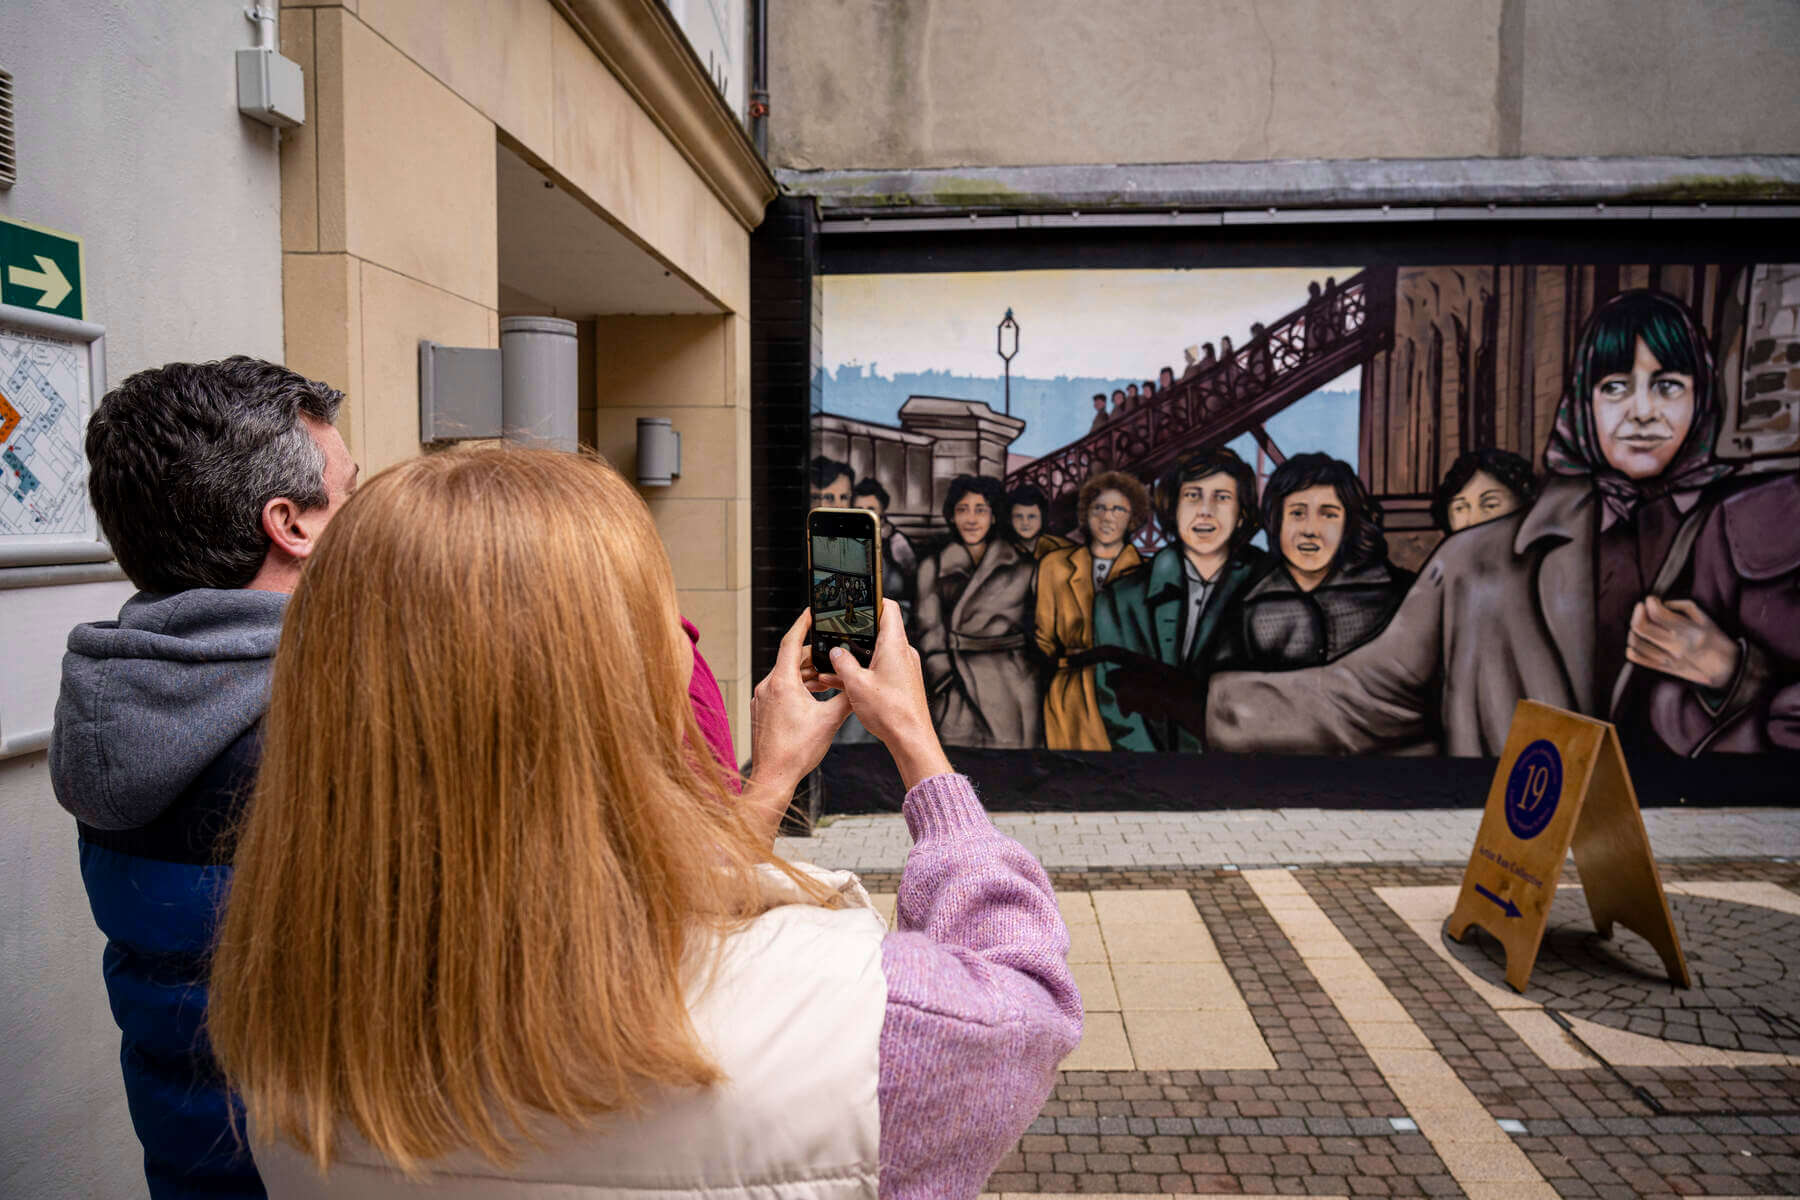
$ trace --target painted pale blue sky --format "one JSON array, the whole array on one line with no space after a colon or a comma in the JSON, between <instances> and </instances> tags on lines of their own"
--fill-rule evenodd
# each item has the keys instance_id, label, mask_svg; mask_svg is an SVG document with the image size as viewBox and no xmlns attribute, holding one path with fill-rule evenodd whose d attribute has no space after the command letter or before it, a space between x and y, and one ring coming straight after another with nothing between
<instances>
[{"instance_id":1,"label":"painted pale blue sky","mask_svg":"<svg viewBox=\"0 0 1800 1200\"><path fill-rule=\"evenodd\" d=\"M1021 327L1019 354L1012 360L1013 413L1028 422L1012 452L1037 456L1085 435L1093 416L1088 395L1134 379L1153 378L1162 364L1182 370L1182 347L1227 336L1241 346L1254 322L1269 323L1305 301L1308 282L1349 278L1357 267L1213 270L1076 270L840 276L824 277L823 384L825 411L888 424L914 386L1001 406L1001 361L995 353L995 327L1009 306ZM1268 420L1266 429L1285 453L1318 450L1357 464L1359 371L1352 370ZM1232 447L1254 462L1255 443L1245 434ZM941 373L958 378L908 379L923 373Z\"/></svg>"},{"instance_id":2,"label":"painted pale blue sky","mask_svg":"<svg viewBox=\"0 0 1800 1200\"><path fill-rule=\"evenodd\" d=\"M1183 347L1228 336L1241 346L1253 321L1269 322L1305 302L1308 282L1348 278L1356 267L1206 270L1064 270L871 275L829 275L824 278L823 361L827 370L850 363L876 367L884 374L933 370L998 377L1002 364L995 351L996 327L1010 306L1022 330L1012 373L1040 378L1060 376L1153 376L1162 364L1181 370Z\"/></svg>"}]
</instances>

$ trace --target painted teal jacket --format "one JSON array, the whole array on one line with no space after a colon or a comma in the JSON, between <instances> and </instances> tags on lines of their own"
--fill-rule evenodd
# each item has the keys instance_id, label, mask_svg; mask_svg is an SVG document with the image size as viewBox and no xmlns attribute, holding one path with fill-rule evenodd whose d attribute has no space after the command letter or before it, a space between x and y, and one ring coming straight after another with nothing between
<instances>
[{"instance_id":1,"label":"painted teal jacket","mask_svg":"<svg viewBox=\"0 0 1800 1200\"><path fill-rule=\"evenodd\" d=\"M1094 638L1095 646L1117 646L1202 678L1213 647L1223 627L1223 616L1237 596L1257 574L1264 554L1248 545L1235 553L1222 571L1201 618L1201 627L1185 660L1179 652L1185 638L1186 578L1181 547L1177 543L1158 551L1146 569L1135 571L1109 584L1095 597ZM1199 752L1204 747L1201 739L1173 721L1122 713L1109 678L1119 667L1101 662L1096 669L1096 688L1101 714L1114 750Z\"/></svg>"}]
</instances>

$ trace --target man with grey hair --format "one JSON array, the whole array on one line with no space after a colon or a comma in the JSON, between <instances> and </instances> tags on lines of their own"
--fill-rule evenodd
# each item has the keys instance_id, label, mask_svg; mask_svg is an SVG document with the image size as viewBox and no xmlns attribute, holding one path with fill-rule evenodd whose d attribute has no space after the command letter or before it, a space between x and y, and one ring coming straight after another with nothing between
<instances>
[{"instance_id":1,"label":"man with grey hair","mask_svg":"<svg viewBox=\"0 0 1800 1200\"><path fill-rule=\"evenodd\" d=\"M272 363L239 356L212 364L172 364L132 375L104 397L86 429L90 497L116 558L138 590L114 620L80 625L69 636L49 758L56 797L78 820L81 872L95 918L107 941L103 962L111 1009L123 1033L120 1062L152 1198L265 1195L241 1129L241 1109L227 1090L203 1036L208 954L232 856L229 837L258 765L271 671L286 602L327 523L356 486L357 469L334 425L342 393Z\"/></svg>"}]
</instances>

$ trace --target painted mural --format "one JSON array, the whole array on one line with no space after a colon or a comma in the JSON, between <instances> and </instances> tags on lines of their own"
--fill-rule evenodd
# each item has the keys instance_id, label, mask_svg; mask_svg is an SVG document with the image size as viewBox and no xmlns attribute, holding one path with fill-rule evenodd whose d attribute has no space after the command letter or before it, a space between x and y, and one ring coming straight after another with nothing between
<instances>
[{"instance_id":1,"label":"painted mural","mask_svg":"<svg viewBox=\"0 0 1800 1200\"><path fill-rule=\"evenodd\" d=\"M882 519L884 588L902 607L947 745L1091 751L1498 755L1517 699L1531 698L1614 721L1631 747L1684 755L1800 748L1800 265L1544 264L1191 271L1067 271L827 277L813 428L815 503L873 508Z\"/></svg>"}]
</instances>

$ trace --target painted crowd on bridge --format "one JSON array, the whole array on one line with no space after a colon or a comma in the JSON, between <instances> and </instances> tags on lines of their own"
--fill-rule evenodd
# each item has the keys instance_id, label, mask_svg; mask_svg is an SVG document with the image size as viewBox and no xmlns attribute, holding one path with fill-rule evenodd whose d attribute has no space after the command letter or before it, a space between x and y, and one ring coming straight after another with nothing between
<instances>
[{"instance_id":1,"label":"painted crowd on bridge","mask_svg":"<svg viewBox=\"0 0 1800 1200\"><path fill-rule=\"evenodd\" d=\"M992 748L1262 753L1498 755L1517 701L1526 697L1615 722L1629 746L1683 755L1800 750L1800 456L1752 453L1785 435L1799 452L1800 269L1554 268L1466 275L1456 301L1420 318L1413 299L1444 296L1442 267L1394 274L1363 358L1358 463L1318 450L1273 447L1261 422L1249 425L1260 453L1237 453L1222 434L1168 452L1084 458L1085 476L1059 496L1041 486L1051 455L1002 473L961 473L939 481L939 519L900 529L882 476L825 452L812 460L813 502L872 508L882 519L885 591L905 613L945 743ZM1128 414L1220 369L1210 343L1179 378L1165 368L1122 406ZM1557 321L1565 334L1545 405L1544 346L1526 335ZM1099 392L1086 443L1118 416ZM1333 279L1298 311L1317 312L1338 289ZM1238 390L1252 404L1276 370ZM1695 308L1733 327L1716 337ZM1540 311L1552 290L1565 302L1553 315ZM1260 323L1249 342L1277 343ZM1518 453L1542 429L1535 454Z\"/></svg>"}]
</instances>

